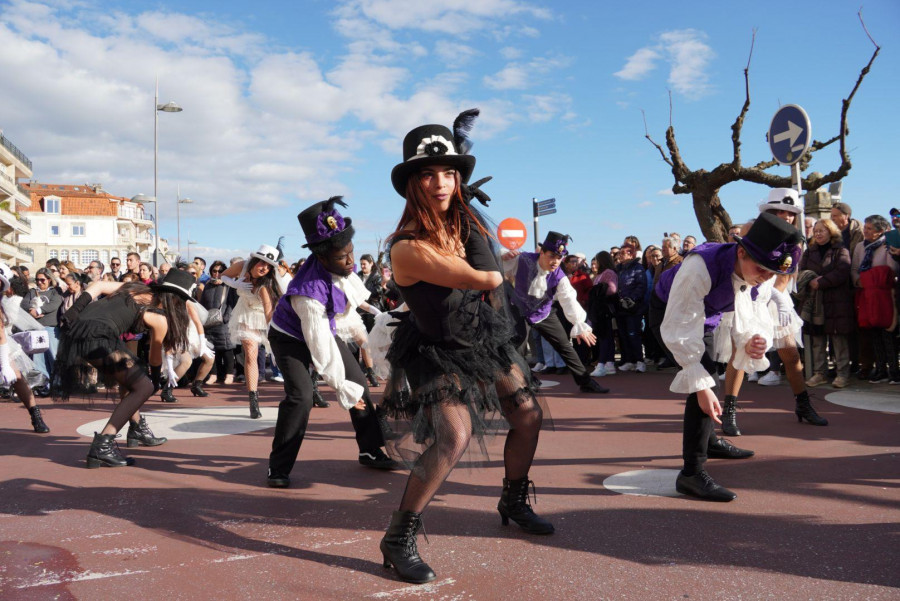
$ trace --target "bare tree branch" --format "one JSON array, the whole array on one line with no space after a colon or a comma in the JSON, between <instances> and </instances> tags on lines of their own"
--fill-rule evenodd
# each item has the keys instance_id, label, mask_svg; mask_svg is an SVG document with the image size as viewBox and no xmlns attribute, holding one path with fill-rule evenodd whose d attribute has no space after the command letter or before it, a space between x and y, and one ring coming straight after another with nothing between
<instances>
[{"instance_id":1,"label":"bare tree branch","mask_svg":"<svg viewBox=\"0 0 900 601\"><path fill-rule=\"evenodd\" d=\"M747 63L744 70L745 88L745 101L739 114L731 128L732 130L733 156L732 165L735 170L739 169L741 165L741 160L740 149L741 145L740 136L745 117L749 109L750 105L749 69L750 67L757 29L755 27L752 32L751 45Z\"/></svg>"},{"instance_id":2,"label":"bare tree branch","mask_svg":"<svg viewBox=\"0 0 900 601\"><path fill-rule=\"evenodd\" d=\"M641 111L645 129L645 138L653 144L658 150L663 160L670 166L674 167L673 163L666 155L662 147L652 139L649 133L647 125L645 112L642 108Z\"/></svg>"}]
</instances>

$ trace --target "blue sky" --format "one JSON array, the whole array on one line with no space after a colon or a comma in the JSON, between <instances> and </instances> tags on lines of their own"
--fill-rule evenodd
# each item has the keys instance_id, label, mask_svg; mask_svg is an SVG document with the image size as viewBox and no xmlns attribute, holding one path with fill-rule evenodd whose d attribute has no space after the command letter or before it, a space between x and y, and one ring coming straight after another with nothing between
<instances>
[{"instance_id":1,"label":"blue sky","mask_svg":"<svg viewBox=\"0 0 900 601\"><path fill-rule=\"evenodd\" d=\"M459 110L479 106L483 112L474 130L475 177L495 176L485 189L495 199L488 212L496 221L513 216L531 224L531 199L557 198L558 214L541 218L541 231L558 230L573 235L572 249L591 254L635 233L645 245L658 242L664 230L699 235L689 196L671 195L672 175L643 135L642 108L652 136L663 144L671 89L676 136L688 167L711 169L731 156L730 126L744 101L743 75L753 28L758 30L751 68L751 107L743 128L743 160L747 166L771 158L764 135L778 104L799 103L811 117L814 139L837 134L841 104L874 49L857 20L858 3L846 2L673 3L539 2L512 0L371 0L271 2L32 2L0 1L0 65L4 94L0 107L0 129L33 160L35 179L50 183L100 182L115 195L153 194L153 79L159 75L161 104L173 99L185 108L181 114L159 114L159 188L162 235L175 244L175 191L196 201L181 210L182 247L189 237L206 258L234 256L286 236L288 258L304 255L296 214L311 202L343 194L357 226L357 252L368 252L395 227L403 202L390 187L389 170L399 161L402 136L412 127L429 121L450 124ZM900 94L900 2L883 0L864 5L867 28L883 49L850 108L848 145L854 166L844 183L844 198L860 218L900 204L893 182L900 122L896 104ZM751 217L768 189L742 182L722 189L722 201L736 222ZM810 169L828 173L840 163L834 146L817 154ZM770 170L787 176L787 166Z\"/></svg>"}]
</instances>

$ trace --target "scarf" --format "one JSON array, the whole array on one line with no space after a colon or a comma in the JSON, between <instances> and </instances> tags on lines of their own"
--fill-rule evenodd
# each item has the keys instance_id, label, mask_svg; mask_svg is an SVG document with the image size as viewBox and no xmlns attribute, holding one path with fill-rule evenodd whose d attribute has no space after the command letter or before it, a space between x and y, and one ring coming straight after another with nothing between
<instances>
[{"instance_id":1,"label":"scarf","mask_svg":"<svg viewBox=\"0 0 900 601\"><path fill-rule=\"evenodd\" d=\"M861 273L867 271L872 268L873 257L876 250L885 243L885 236L882 234L879 238L871 242L864 241L864 256L859 267L859 272Z\"/></svg>"}]
</instances>

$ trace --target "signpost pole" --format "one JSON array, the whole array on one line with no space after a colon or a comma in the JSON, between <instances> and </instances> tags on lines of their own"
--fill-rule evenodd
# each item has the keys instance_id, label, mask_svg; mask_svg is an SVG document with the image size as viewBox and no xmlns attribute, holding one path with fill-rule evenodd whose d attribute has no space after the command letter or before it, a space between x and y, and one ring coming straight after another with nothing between
<instances>
[{"instance_id":1,"label":"signpost pole","mask_svg":"<svg viewBox=\"0 0 900 601\"><path fill-rule=\"evenodd\" d=\"M534 244L537 245L540 240L539 233L539 229L538 222L539 218L538 214L539 214L537 203L538 202L536 198L533 198L534 231Z\"/></svg>"}]
</instances>

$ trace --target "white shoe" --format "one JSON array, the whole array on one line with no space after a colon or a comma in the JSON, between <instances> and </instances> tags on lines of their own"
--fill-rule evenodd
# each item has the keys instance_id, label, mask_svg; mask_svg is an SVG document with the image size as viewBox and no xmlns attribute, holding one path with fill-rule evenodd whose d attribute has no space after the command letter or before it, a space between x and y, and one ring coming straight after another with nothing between
<instances>
[{"instance_id":1,"label":"white shoe","mask_svg":"<svg viewBox=\"0 0 900 601\"><path fill-rule=\"evenodd\" d=\"M281 376L280 375L272 377L272 381L282 383L284 382L284 378Z\"/></svg>"},{"instance_id":2,"label":"white shoe","mask_svg":"<svg viewBox=\"0 0 900 601\"><path fill-rule=\"evenodd\" d=\"M614 363L615 362L607 362L604 364L604 368L606 373L606 375L612 376L610 375L615 375L616 371L616 367Z\"/></svg>"},{"instance_id":3,"label":"white shoe","mask_svg":"<svg viewBox=\"0 0 900 601\"><path fill-rule=\"evenodd\" d=\"M635 371L641 373L645 373L646 371L646 366L644 362L640 361L636 363L635 367Z\"/></svg>"},{"instance_id":4,"label":"white shoe","mask_svg":"<svg viewBox=\"0 0 900 601\"><path fill-rule=\"evenodd\" d=\"M594 377L602 377L606 375L606 370L604 364L598 364L589 376Z\"/></svg>"},{"instance_id":5,"label":"white shoe","mask_svg":"<svg viewBox=\"0 0 900 601\"><path fill-rule=\"evenodd\" d=\"M718 374L718 378L720 381L724 381L726 378L726 373L722 372L724 373Z\"/></svg>"},{"instance_id":6,"label":"white shoe","mask_svg":"<svg viewBox=\"0 0 900 601\"><path fill-rule=\"evenodd\" d=\"M619 366L619 371L634 371L636 367L634 363L624 363L623 364Z\"/></svg>"},{"instance_id":7,"label":"white shoe","mask_svg":"<svg viewBox=\"0 0 900 601\"><path fill-rule=\"evenodd\" d=\"M753 371L755 372L751 372L748 376L748 381L751 382L758 382L759 377L757 372Z\"/></svg>"},{"instance_id":8,"label":"white shoe","mask_svg":"<svg viewBox=\"0 0 900 601\"><path fill-rule=\"evenodd\" d=\"M768 386L776 386L782 384L782 379L781 375L773 371L770 371L763 376L764 377L759 378L758 383L759 385Z\"/></svg>"},{"instance_id":9,"label":"white shoe","mask_svg":"<svg viewBox=\"0 0 900 601\"><path fill-rule=\"evenodd\" d=\"M531 371L537 373L539 373L544 371L546 367L544 363L539 362L534 365Z\"/></svg>"}]
</instances>

